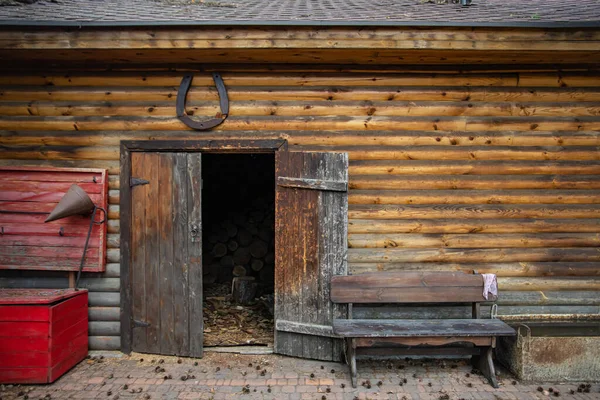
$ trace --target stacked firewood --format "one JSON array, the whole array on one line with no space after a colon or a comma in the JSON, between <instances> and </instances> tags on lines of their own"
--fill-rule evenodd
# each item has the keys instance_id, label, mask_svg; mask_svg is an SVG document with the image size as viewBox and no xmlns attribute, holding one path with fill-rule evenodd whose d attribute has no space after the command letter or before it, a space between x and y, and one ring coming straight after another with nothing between
<instances>
[{"instance_id":1,"label":"stacked firewood","mask_svg":"<svg viewBox=\"0 0 600 400\"><path fill-rule=\"evenodd\" d=\"M203 271L205 284L231 282L235 285L250 286L250 291L255 293L248 293L246 297L252 295L250 300L263 293L269 293L269 287L272 291L274 276L274 222L273 203L261 198L256 198L247 209L239 211L230 211L220 224L215 224L212 230L204 238ZM242 287L236 290L247 290Z\"/></svg>"}]
</instances>

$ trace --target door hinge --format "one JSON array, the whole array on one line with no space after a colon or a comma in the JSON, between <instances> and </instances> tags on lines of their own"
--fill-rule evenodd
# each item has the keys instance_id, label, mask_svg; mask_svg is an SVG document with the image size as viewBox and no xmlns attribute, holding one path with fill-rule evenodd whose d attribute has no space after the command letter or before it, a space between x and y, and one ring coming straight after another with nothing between
<instances>
[{"instance_id":1,"label":"door hinge","mask_svg":"<svg viewBox=\"0 0 600 400\"><path fill-rule=\"evenodd\" d=\"M130 179L130 187L149 184L149 181L144 179L132 177Z\"/></svg>"},{"instance_id":2,"label":"door hinge","mask_svg":"<svg viewBox=\"0 0 600 400\"><path fill-rule=\"evenodd\" d=\"M151 324L145 321L144 321L133 319L133 323L134 327L149 327Z\"/></svg>"}]
</instances>

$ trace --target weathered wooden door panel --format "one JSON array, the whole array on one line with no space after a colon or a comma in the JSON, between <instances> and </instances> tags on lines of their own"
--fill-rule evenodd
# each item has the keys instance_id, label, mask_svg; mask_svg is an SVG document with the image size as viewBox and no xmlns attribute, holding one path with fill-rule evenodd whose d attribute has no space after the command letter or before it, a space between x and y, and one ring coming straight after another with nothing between
<instances>
[{"instance_id":1,"label":"weathered wooden door panel","mask_svg":"<svg viewBox=\"0 0 600 400\"><path fill-rule=\"evenodd\" d=\"M144 179L150 183L131 187L132 204L131 249L130 276L131 280L133 329L132 338L132 350L141 352L198 357L202 355L202 291L201 250L201 218L200 153L183 153L133 152L131 159L131 177Z\"/></svg>"},{"instance_id":2,"label":"weathered wooden door panel","mask_svg":"<svg viewBox=\"0 0 600 400\"><path fill-rule=\"evenodd\" d=\"M342 341L333 337L332 324L333 317L343 317L346 309L330 302L330 276L347 273L347 208L348 156L344 153L308 153L283 151L276 154L276 175L277 179L276 202L276 260L275 283L275 352L298 357L326 360L339 360L342 353Z\"/></svg>"}]
</instances>

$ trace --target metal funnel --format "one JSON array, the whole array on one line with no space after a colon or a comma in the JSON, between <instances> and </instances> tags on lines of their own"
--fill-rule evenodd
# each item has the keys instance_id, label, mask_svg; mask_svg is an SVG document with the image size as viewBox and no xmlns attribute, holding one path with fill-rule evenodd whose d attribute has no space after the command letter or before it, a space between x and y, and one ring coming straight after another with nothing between
<instances>
[{"instance_id":1,"label":"metal funnel","mask_svg":"<svg viewBox=\"0 0 600 400\"><path fill-rule=\"evenodd\" d=\"M44 222L48 222L74 215L83 215L91 213L95 206L94 204L88 195L82 188L75 184L73 184Z\"/></svg>"}]
</instances>

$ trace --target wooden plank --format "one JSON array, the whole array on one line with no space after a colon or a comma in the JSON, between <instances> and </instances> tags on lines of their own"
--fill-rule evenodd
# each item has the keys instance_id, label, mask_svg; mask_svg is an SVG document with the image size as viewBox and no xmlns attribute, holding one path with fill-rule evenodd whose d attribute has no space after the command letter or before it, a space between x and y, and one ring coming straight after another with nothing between
<instances>
[{"instance_id":1,"label":"wooden plank","mask_svg":"<svg viewBox=\"0 0 600 400\"><path fill-rule=\"evenodd\" d=\"M202 187L201 182L202 172L201 153L187 153L187 204L188 226L197 226L200 233L199 237L189 242L187 248L187 253L189 269L189 332L189 355L192 357L203 357L203 314L202 255L202 234L203 230L201 194Z\"/></svg>"},{"instance_id":2,"label":"wooden plank","mask_svg":"<svg viewBox=\"0 0 600 400\"><path fill-rule=\"evenodd\" d=\"M311 189L325 191L333 191L346 192L348 189L348 185L347 181L329 181L316 179L302 178L278 177L277 180L277 185L285 187L298 188Z\"/></svg>"},{"instance_id":3,"label":"wooden plank","mask_svg":"<svg viewBox=\"0 0 600 400\"><path fill-rule=\"evenodd\" d=\"M150 228L155 238L153 245L155 249L154 253L156 273L153 289L150 293L156 297L154 312L152 316L152 322L156 327L155 352L162 354L177 354L177 350L175 338L175 303L182 300L176 292L178 284L175 280L175 269L181 267L173 265L174 250L173 245L173 235L174 231L173 220L174 203L172 198L173 194L174 153L151 153L157 156L156 168L157 184L153 187L157 207L154 211L158 222Z\"/></svg>"},{"instance_id":4,"label":"wooden plank","mask_svg":"<svg viewBox=\"0 0 600 400\"><path fill-rule=\"evenodd\" d=\"M299 333L307 335L330 337L339 338L339 336L334 334L332 326L312 324L293 321L289 321L278 319L276 322L275 329L286 332Z\"/></svg>"},{"instance_id":5,"label":"wooden plank","mask_svg":"<svg viewBox=\"0 0 600 400\"><path fill-rule=\"evenodd\" d=\"M171 157L172 166L171 191L171 212L172 252L168 253L172 256L171 265L172 271L171 276L173 288L173 340L175 354L190 356L190 331L189 327L194 319L203 317L190 314L190 266L189 250L191 246L188 207L188 190L193 190L188 187L188 156L184 153L173 153Z\"/></svg>"},{"instance_id":6,"label":"wooden plank","mask_svg":"<svg viewBox=\"0 0 600 400\"><path fill-rule=\"evenodd\" d=\"M459 343L471 343L476 346L493 346L494 337L464 337L459 336L451 337L428 337L424 336L416 337L410 337L406 337L362 338L357 338L355 341L357 347L394 347L394 345L408 346L412 347L423 346L440 346Z\"/></svg>"},{"instance_id":7,"label":"wooden plank","mask_svg":"<svg viewBox=\"0 0 600 400\"><path fill-rule=\"evenodd\" d=\"M483 289L483 279L481 275L477 274L467 274L460 272L430 272L408 271L404 273L384 272L345 276L331 276L331 286L337 291L342 291L346 289L367 288L369 289L374 288L430 288L437 287L441 288L460 287L477 287Z\"/></svg>"},{"instance_id":8,"label":"wooden plank","mask_svg":"<svg viewBox=\"0 0 600 400\"><path fill-rule=\"evenodd\" d=\"M360 337L398 337L402 336L423 337L435 337L442 336L466 337L515 336L515 331L505 323L498 319L477 320L467 319L415 320L366 320L354 319L352 320L335 320L333 325L335 333L343 336Z\"/></svg>"},{"instance_id":9,"label":"wooden plank","mask_svg":"<svg viewBox=\"0 0 600 400\"><path fill-rule=\"evenodd\" d=\"M329 291L325 284L333 273L346 273L345 253L346 247L345 215L334 215L346 209L346 192L324 190L302 190L296 185L277 185L276 230L281 233L277 237L278 258L276 276L276 320L296 322L300 325L283 324L284 330L276 330L276 352L309 358L330 360L339 358L342 345L329 338L305 334L306 326L330 326L335 315L342 315L342 307L334 307L329 298ZM347 178L347 156L342 154L306 153L282 152L277 155L277 177L290 178L295 182L304 179L322 181L345 182Z\"/></svg>"},{"instance_id":10,"label":"wooden plank","mask_svg":"<svg viewBox=\"0 0 600 400\"><path fill-rule=\"evenodd\" d=\"M131 261L129 273L129 282L131 290L130 304L125 305L131 307L131 321L125 321L131 328L131 350L143 352L148 351L146 332L141 328L134 325L132 321L139 320L144 321L146 317L146 294L145 273L146 265L151 264L151 260L146 261L146 253L144 244L146 243L145 226L153 216L149 215L146 220L147 209L150 208L149 185L134 187L131 191L131 244L130 248L131 254ZM131 176L139 177L148 180L157 181L156 177L152 172L152 166L157 160L151 156L141 153L131 153Z\"/></svg>"}]
</instances>

